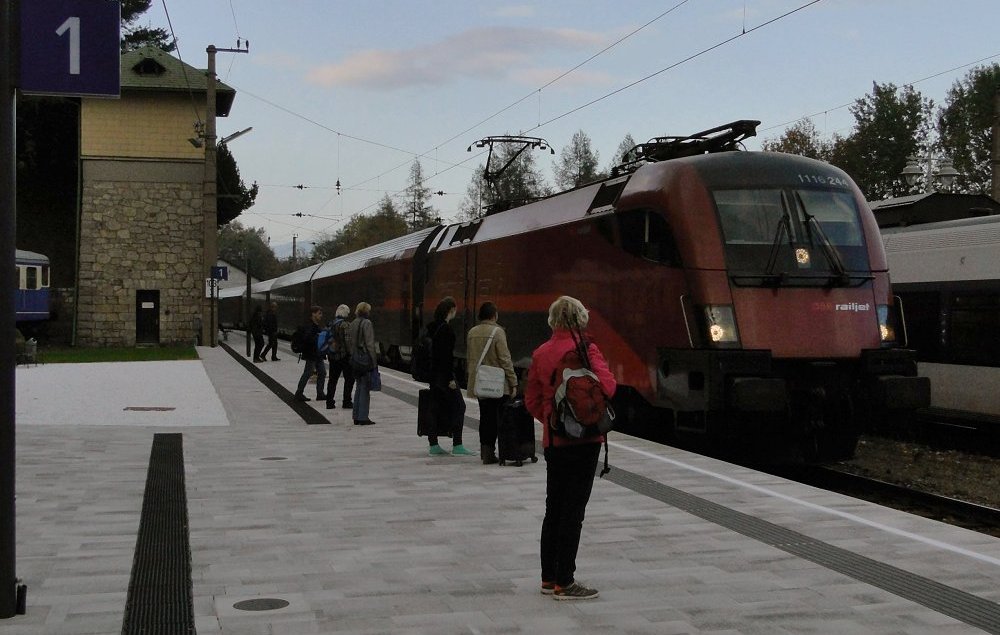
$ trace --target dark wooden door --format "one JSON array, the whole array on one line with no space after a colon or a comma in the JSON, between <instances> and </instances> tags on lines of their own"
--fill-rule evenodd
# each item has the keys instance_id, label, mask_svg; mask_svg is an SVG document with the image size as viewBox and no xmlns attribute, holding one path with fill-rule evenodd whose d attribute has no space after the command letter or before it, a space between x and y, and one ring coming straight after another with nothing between
<instances>
[{"instance_id":1,"label":"dark wooden door","mask_svg":"<svg viewBox=\"0 0 1000 635\"><path fill-rule=\"evenodd\" d=\"M159 290L136 290L136 344L159 344L159 318L160 296Z\"/></svg>"}]
</instances>

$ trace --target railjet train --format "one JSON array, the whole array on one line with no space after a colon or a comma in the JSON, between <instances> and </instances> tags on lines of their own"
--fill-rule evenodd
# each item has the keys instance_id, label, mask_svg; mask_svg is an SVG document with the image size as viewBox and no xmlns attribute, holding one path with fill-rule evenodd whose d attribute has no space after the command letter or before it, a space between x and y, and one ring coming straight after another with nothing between
<instances>
[{"instance_id":1,"label":"railjet train","mask_svg":"<svg viewBox=\"0 0 1000 635\"><path fill-rule=\"evenodd\" d=\"M930 383L917 375L913 352L901 348L901 318L894 299L878 227L860 191L844 172L820 161L785 154L738 151L739 141L755 133L756 121L740 121L686 137L657 138L639 146L609 178L468 222L425 229L258 285L256 298L279 301L284 332L305 320L307 307L370 302L383 362L406 362L413 342L440 299L450 295L459 302L455 328L460 335L474 325L477 307L487 299L497 304L516 365L527 368L532 350L548 338L547 308L558 295L577 296L590 309L590 333L605 354L620 384L616 397L619 428L656 439L703 440L716 449L789 448L792 456L817 461L850 456L867 421L929 405ZM459 336L456 364L465 367L464 337Z\"/></svg>"}]
</instances>

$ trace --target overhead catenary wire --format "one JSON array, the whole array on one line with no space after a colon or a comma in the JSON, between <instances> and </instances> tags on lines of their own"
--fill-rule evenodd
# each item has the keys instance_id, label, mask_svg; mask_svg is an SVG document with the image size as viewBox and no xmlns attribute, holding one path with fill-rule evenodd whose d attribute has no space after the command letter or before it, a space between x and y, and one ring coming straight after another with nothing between
<instances>
[{"instance_id":1,"label":"overhead catenary wire","mask_svg":"<svg viewBox=\"0 0 1000 635\"><path fill-rule=\"evenodd\" d=\"M902 84L903 87L915 85L953 72L967 67L1000 57L1000 53L994 53L994 54L932 74L916 80ZM757 132L764 132L784 127L805 119L810 119L819 115L824 115L850 106L857 102L853 99L852 101L822 110L809 115L804 115L795 119L761 129Z\"/></svg>"},{"instance_id":2,"label":"overhead catenary wire","mask_svg":"<svg viewBox=\"0 0 1000 635\"><path fill-rule=\"evenodd\" d=\"M297 117L331 132L359 141L409 154L416 159L423 158L436 151L442 146L456 139L516 106L537 93L559 81L618 45L689 2L691 0L682 0L587 58L524 96L444 141L439 143L433 148L421 153L416 153L371 140L343 133L283 106L238 87L234 86L237 90L291 115ZM351 189L382 177L410 164L409 160L378 175L355 184ZM424 182L442 174L446 170L437 172L425 178ZM455 168L456 164L451 164L449 168ZM338 165L339 163L339 143L338 145ZM459 162L460 166L468 161ZM434 160L440 163L440 158Z\"/></svg>"}]
</instances>

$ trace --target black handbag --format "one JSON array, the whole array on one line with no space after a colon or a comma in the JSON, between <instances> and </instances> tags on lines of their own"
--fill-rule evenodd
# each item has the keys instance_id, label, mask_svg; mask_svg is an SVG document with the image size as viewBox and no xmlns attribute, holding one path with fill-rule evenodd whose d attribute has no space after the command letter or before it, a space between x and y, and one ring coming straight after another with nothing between
<instances>
[{"instance_id":1,"label":"black handbag","mask_svg":"<svg viewBox=\"0 0 1000 635\"><path fill-rule=\"evenodd\" d=\"M451 426L444 426L445 430L439 430L438 421L439 416L438 409L430 389L423 389L418 391L418 411L417 432L418 436L428 436L435 435L441 437L445 436L450 437L452 436Z\"/></svg>"},{"instance_id":2,"label":"black handbag","mask_svg":"<svg viewBox=\"0 0 1000 635\"><path fill-rule=\"evenodd\" d=\"M375 365L371 355L364 348L356 350L358 351L350 357L350 362L351 368L355 376L357 377L369 372L374 369Z\"/></svg>"}]
</instances>

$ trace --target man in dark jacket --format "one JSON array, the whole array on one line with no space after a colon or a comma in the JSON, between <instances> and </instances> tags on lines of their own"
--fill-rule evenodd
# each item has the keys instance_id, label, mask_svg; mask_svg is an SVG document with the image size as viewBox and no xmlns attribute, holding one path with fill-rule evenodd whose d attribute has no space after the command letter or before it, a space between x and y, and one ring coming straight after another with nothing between
<instances>
[{"instance_id":1,"label":"man in dark jacket","mask_svg":"<svg viewBox=\"0 0 1000 635\"><path fill-rule=\"evenodd\" d=\"M277 334L278 330L277 313L277 303L272 301L264 315L264 333L267 337L268 341L261 354L262 361L266 359L269 350L271 354L271 361L281 361L277 356Z\"/></svg>"},{"instance_id":2,"label":"man in dark jacket","mask_svg":"<svg viewBox=\"0 0 1000 635\"><path fill-rule=\"evenodd\" d=\"M305 386L314 371L317 375L317 400L325 401L326 397L323 390L326 373L325 364L318 350L318 342L323 314L322 308L314 305L311 309L310 321L305 326L305 335L301 355L304 365L303 373L300 378L294 398L299 401L311 401L304 394Z\"/></svg>"}]
</instances>

